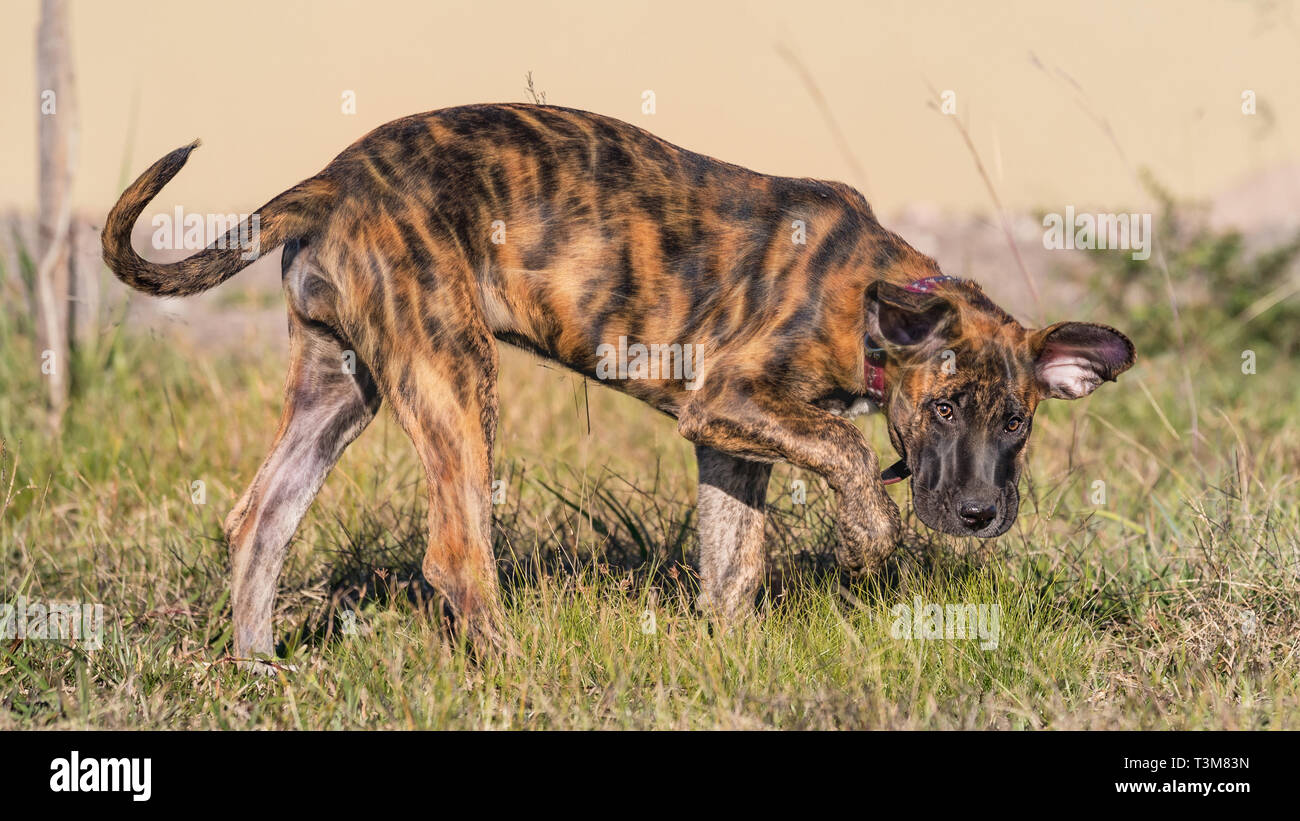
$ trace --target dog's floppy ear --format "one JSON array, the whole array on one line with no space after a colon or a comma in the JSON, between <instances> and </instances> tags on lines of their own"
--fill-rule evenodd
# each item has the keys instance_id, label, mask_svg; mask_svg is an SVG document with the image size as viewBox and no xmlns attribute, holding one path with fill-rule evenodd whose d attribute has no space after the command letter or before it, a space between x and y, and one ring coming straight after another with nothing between
<instances>
[{"instance_id":1,"label":"dog's floppy ear","mask_svg":"<svg viewBox=\"0 0 1300 821\"><path fill-rule=\"evenodd\" d=\"M1075 399L1088 395L1104 381L1112 381L1134 364L1136 353L1133 344L1125 335L1110 327L1093 323L1061 322L1033 332L1030 345L1034 360L1034 371L1043 397Z\"/></svg>"},{"instance_id":2,"label":"dog's floppy ear","mask_svg":"<svg viewBox=\"0 0 1300 821\"><path fill-rule=\"evenodd\" d=\"M918 346L929 341L946 337L956 325L957 311L949 301L932 293L915 292L886 281L877 281L868 286L866 294L868 331L870 336L879 342L902 348Z\"/></svg>"}]
</instances>

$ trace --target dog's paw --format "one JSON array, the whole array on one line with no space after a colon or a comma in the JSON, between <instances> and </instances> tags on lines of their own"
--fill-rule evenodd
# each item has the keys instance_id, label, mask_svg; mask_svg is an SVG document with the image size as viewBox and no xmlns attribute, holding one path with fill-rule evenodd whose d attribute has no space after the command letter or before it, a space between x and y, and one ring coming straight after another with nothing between
<instances>
[{"instance_id":1,"label":"dog's paw","mask_svg":"<svg viewBox=\"0 0 1300 821\"><path fill-rule=\"evenodd\" d=\"M834 553L840 566L855 576L869 575L879 570L897 548L901 532L901 521L897 507L892 500L882 492L874 500L863 493L840 495L837 517L837 542Z\"/></svg>"},{"instance_id":2,"label":"dog's paw","mask_svg":"<svg viewBox=\"0 0 1300 821\"><path fill-rule=\"evenodd\" d=\"M232 664L239 671L258 678L274 677L284 673L297 673L298 665L286 663L269 656L264 657L246 656L225 656L216 662Z\"/></svg>"},{"instance_id":3,"label":"dog's paw","mask_svg":"<svg viewBox=\"0 0 1300 821\"><path fill-rule=\"evenodd\" d=\"M520 649L510 633L503 625L504 620L498 608L482 608L459 616L457 622L467 642L467 648L476 662L482 663L490 659L499 661L518 657Z\"/></svg>"},{"instance_id":4,"label":"dog's paw","mask_svg":"<svg viewBox=\"0 0 1300 821\"><path fill-rule=\"evenodd\" d=\"M755 621L759 615L753 603L755 591L747 588L742 590L729 589L718 584L709 584L707 580L696 603L697 610L718 630L725 632L733 627Z\"/></svg>"}]
</instances>

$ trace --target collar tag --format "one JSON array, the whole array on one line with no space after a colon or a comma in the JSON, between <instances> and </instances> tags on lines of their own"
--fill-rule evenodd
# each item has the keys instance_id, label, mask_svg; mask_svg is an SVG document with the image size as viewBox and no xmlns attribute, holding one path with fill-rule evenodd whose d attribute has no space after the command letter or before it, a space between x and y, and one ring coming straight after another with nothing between
<instances>
[{"instance_id":1,"label":"collar tag","mask_svg":"<svg viewBox=\"0 0 1300 821\"><path fill-rule=\"evenodd\" d=\"M904 480L911 475L911 471L907 466L905 460L900 459L895 463L881 472L880 478L883 484L893 484Z\"/></svg>"}]
</instances>

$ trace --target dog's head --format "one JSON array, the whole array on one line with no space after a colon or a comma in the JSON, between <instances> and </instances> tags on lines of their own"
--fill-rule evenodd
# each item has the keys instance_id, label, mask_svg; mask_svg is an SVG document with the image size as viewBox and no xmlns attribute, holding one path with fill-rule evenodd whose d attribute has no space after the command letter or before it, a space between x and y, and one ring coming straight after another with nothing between
<instances>
[{"instance_id":1,"label":"dog's head","mask_svg":"<svg viewBox=\"0 0 1300 821\"><path fill-rule=\"evenodd\" d=\"M1135 362L1135 349L1121 332L1095 323L1061 322L1042 329L1026 329L986 298L974 283L944 277L906 287L881 281L872 284L867 293L868 346L875 346L888 361L890 385L884 403L892 442L910 469L915 512L928 527L950 534L987 538L1003 534L1015 520L1019 506L1018 483L1036 406L1044 398L1076 399L1088 395L1104 381L1112 381Z\"/></svg>"}]
</instances>

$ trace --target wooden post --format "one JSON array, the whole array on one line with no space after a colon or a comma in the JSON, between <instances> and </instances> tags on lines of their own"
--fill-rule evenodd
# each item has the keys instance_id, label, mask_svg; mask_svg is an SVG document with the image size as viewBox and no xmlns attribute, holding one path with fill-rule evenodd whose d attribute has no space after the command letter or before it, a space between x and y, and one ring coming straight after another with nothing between
<instances>
[{"instance_id":1,"label":"wooden post","mask_svg":"<svg viewBox=\"0 0 1300 821\"><path fill-rule=\"evenodd\" d=\"M50 422L56 429L60 424L68 393L70 324L75 318L69 302L71 258L72 187L78 127L66 0L42 0L37 36L37 75L39 115L39 216L37 242L38 267L35 285L39 310L38 333L42 354L40 366L47 380Z\"/></svg>"}]
</instances>

